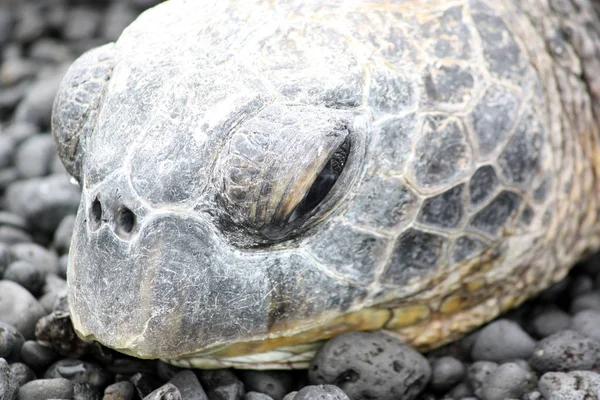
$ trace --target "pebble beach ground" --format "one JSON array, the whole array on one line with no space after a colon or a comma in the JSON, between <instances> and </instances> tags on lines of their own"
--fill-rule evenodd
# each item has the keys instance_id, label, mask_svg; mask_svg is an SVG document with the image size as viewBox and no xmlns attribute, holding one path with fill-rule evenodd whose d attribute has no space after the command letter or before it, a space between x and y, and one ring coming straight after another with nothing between
<instances>
[{"instance_id":1,"label":"pebble beach ground","mask_svg":"<svg viewBox=\"0 0 600 400\"><path fill-rule=\"evenodd\" d=\"M423 355L379 333L349 333L333 339L322 348L308 371L242 371L225 369L209 371L177 369L159 361L136 360L94 344L85 344L76 338L65 315L66 257L80 195L78 187L71 183L56 154L50 130L51 105L61 79L69 64L86 49L117 39L121 31L144 9L155 4L157 0L2 0L0 10L0 400L75 399L123 399L298 400L319 399L388 400L411 399L600 399L600 266L600 256L595 256L575 268L568 277L535 299L455 343Z\"/></svg>"}]
</instances>

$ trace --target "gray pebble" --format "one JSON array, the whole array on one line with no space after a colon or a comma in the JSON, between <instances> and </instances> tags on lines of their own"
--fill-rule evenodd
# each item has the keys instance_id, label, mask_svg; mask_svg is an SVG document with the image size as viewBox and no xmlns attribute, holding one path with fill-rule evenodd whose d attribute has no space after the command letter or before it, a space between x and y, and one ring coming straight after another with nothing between
<instances>
[{"instance_id":1,"label":"gray pebble","mask_svg":"<svg viewBox=\"0 0 600 400\"><path fill-rule=\"evenodd\" d=\"M0 225L13 227L18 228L22 230L26 230L29 228L25 219L18 215L5 211L0 211Z\"/></svg>"},{"instance_id":2,"label":"gray pebble","mask_svg":"<svg viewBox=\"0 0 600 400\"><path fill-rule=\"evenodd\" d=\"M537 344L529 363L535 370L542 373L552 371L590 370L599 364L600 360L600 342L575 331L569 330L564 330L543 339Z\"/></svg>"},{"instance_id":3,"label":"gray pebble","mask_svg":"<svg viewBox=\"0 0 600 400\"><path fill-rule=\"evenodd\" d=\"M474 395L473 390L466 382L461 382L455 386L447 393L447 397L455 399L461 399L467 397L471 397Z\"/></svg>"},{"instance_id":4,"label":"gray pebble","mask_svg":"<svg viewBox=\"0 0 600 400\"><path fill-rule=\"evenodd\" d=\"M21 358L25 363L35 369L40 370L46 369L51 364L58 359L58 354L51 348L42 345L35 341L26 341L21 348Z\"/></svg>"},{"instance_id":5,"label":"gray pebble","mask_svg":"<svg viewBox=\"0 0 600 400\"><path fill-rule=\"evenodd\" d=\"M0 171L0 192L4 192L8 186L17 181L19 177L18 172L16 168L6 168L1 170ZM1 91L0 93L0 98L1 96Z\"/></svg>"},{"instance_id":6,"label":"gray pebble","mask_svg":"<svg viewBox=\"0 0 600 400\"><path fill-rule=\"evenodd\" d=\"M121 34L124 28L128 26L137 17L137 13L133 10L126 3L114 2L106 11L104 22L101 27L102 31L102 37L109 42L117 40Z\"/></svg>"},{"instance_id":7,"label":"gray pebble","mask_svg":"<svg viewBox=\"0 0 600 400\"><path fill-rule=\"evenodd\" d=\"M539 390L546 399L559 400L597 399L600 392L600 374L589 371L573 371L568 373L560 372L548 372L541 376L539 383Z\"/></svg>"},{"instance_id":8,"label":"gray pebble","mask_svg":"<svg viewBox=\"0 0 600 400\"><path fill-rule=\"evenodd\" d=\"M6 189L6 203L9 210L25 218L31 226L46 232L54 232L60 222L65 216L76 213L81 196L79 188L71 183L66 175L51 175L46 177L29 179L15 182Z\"/></svg>"},{"instance_id":9,"label":"gray pebble","mask_svg":"<svg viewBox=\"0 0 600 400\"><path fill-rule=\"evenodd\" d=\"M254 371L248 370L246 371L241 371L241 378L245 386L246 392L253 391L263 393L268 395L275 400L280 400L292 389L293 381L292 376L287 371Z\"/></svg>"},{"instance_id":10,"label":"gray pebble","mask_svg":"<svg viewBox=\"0 0 600 400\"><path fill-rule=\"evenodd\" d=\"M28 382L19 388L18 395L19 400L35 400L58 399L71 399L74 394L73 382L63 378L57 378L55 379L39 379Z\"/></svg>"},{"instance_id":11,"label":"gray pebble","mask_svg":"<svg viewBox=\"0 0 600 400\"><path fill-rule=\"evenodd\" d=\"M8 363L4 358L0 358L0 399L5 400L12 400L16 398L19 387L17 381L13 378L11 369Z\"/></svg>"},{"instance_id":12,"label":"gray pebble","mask_svg":"<svg viewBox=\"0 0 600 400\"><path fill-rule=\"evenodd\" d=\"M571 314L575 314L583 310L595 310L600 311L600 294L596 291L585 293L574 298L571 303L569 310Z\"/></svg>"},{"instance_id":13,"label":"gray pebble","mask_svg":"<svg viewBox=\"0 0 600 400\"><path fill-rule=\"evenodd\" d=\"M22 143L23 141L39 132L39 128L36 124L25 122L15 122L5 128L2 135L12 140L16 144Z\"/></svg>"},{"instance_id":14,"label":"gray pebble","mask_svg":"<svg viewBox=\"0 0 600 400\"><path fill-rule=\"evenodd\" d=\"M197 373L203 388L205 389L210 400L240 400L244 394L245 390L244 385L230 369L217 369L215 370L198 370Z\"/></svg>"},{"instance_id":15,"label":"gray pebble","mask_svg":"<svg viewBox=\"0 0 600 400\"><path fill-rule=\"evenodd\" d=\"M39 79L28 89L27 93L15 110L15 120L21 122L27 122L36 124L44 129L49 128L49 124L51 117L53 102L63 77L67 69L62 67L47 76Z\"/></svg>"},{"instance_id":16,"label":"gray pebble","mask_svg":"<svg viewBox=\"0 0 600 400\"><path fill-rule=\"evenodd\" d=\"M520 358L525 359L530 357L535 346L535 341L516 323L510 320L504 319L498 319L481 329L475 340L471 353L472 359L478 361L486 360L484 361L504 362Z\"/></svg>"},{"instance_id":17,"label":"gray pebble","mask_svg":"<svg viewBox=\"0 0 600 400\"><path fill-rule=\"evenodd\" d=\"M12 325L21 332L25 339L33 339L34 335L35 325L40 318L46 314L43 308L30 292L16 283L5 280L0 280L0 320Z\"/></svg>"},{"instance_id":18,"label":"gray pebble","mask_svg":"<svg viewBox=\"0 0 600 400\"><path fill-rule=\"evenodd\" d=\"M298 392L294 398L294 400L349 400L348 395L342 390L338 387L333 385L310 385L312 386L307 386L298 391Z\"/></svg>"},{"instance_id":19,"label":"gray pebble","mask_svg":"<svg viewBox=\"0 0 600 400\"><path fill-rule=\"evenodd\" d=\"M106 387L104 391L104 395L102 400L132 400L134 397L134 387L130 382L126 381L122 381L113 384Z\"/></svg>"},{"instance_id":20,"label":"gray pebble","mask_svg":"<svg viewBox=\"0 0 600 400\"><path fill-rule=\"evenodd\" d=\"M75 224L75 214L71 214L64 217L59 224L54 234L53 245L56 250L59 254L65 254L68 252Z\"/></svg>"},{"instance_id":21,"label":"gray pebble","mask_svg":"<svg viewBox=\"0 0 600 400\"><path fill-rule=\"evenodd\" d=\"M80 357L88 351L90 344L79 339L75 333L68 313L62 311L58 312L53 312L41 318L37 323L35 331L37 339L45 343L50 344L53 349L62 356Z\"/></svg>"},{"instance_id":22,"label":"gray pebble","mask_svg":"<svg viewBox=\"0 0 600 400\"><path fill-rule=\"evenodd\" d=\"M419 353L409 346L381 332L352 332L342 334L328 341L318 352L311 364L309 371L310 382L314 384L336 384L353 399L374 398L382 400L399 398L408 399L416 398L429 382L431 375L431 368L428 361Z\"/></svg>"},{"instance_id":23,"label":"gray pebble","mask_svg":"<svg viewBox=\"0 0 600 400\"><path fill-rule=\"evenodd\" d=\"M509 398L519 398L526 392L535 388L535 377L531 373L515 363L506 363L499 366L482 382L481 393L483 399L488 400L503 400Z\"/></svg>"},{"instance_id":24,"label":"gray pebble","mask_svg":"<svg viewBox=\"0 0 600 400\"><path fill-rule=\"evenodd\" d=\"M13 110L22 100L26 95L29 85L26 81L14 86L3 88L0 92L0 116Z\"/></svg>"},{"instance_id":25,"label":"gray pebble","mask_svg":"<svg viewBox=\"0 0 600 400\"><path fill-rule=\"evenodd\" d=\"M294 400L295 397L298 392L297 391L293 391L285 395L282 400Z\"/></svg>"},{"instance_id":26,"label":"gray pebble","mask_svg":"<svg viewBox=\"0 0 600 400\"><path fill-rule=\"evenodd\" d=\"M47 26L43 17L39 9L38 9L32 4L25 3L23 6L18 9L18 16L13 36L18 42L30 42L44 35L47 30Z\"/></svg>"},{"instance_id":27,"label":"gray pebble","mask_svg":"<svg viewBox=\"0 0 600 400\"><path fill-rule=\"evenodd\" d=\"M106 386L113 376L110 373L100 366L94 363L77 359L68 359L62 359L56 362L49 367L44 374L44 378L57 378L61 377L77 383L88 383L98 388L102 388Z\"/></svg>"},{"instance_id":28,"label":"gray pebble","mask_svg":"<svg viewBox=\"0 0 600 400\"><path fill-rule=\"evenodd\" d=\"M182 400L209 400L199 381L195 374L189 370L184 370L173 377L169 382L178 388L181 395Z\"/></svg>"},{"instance_id":29,"label":"gray pebble","mask_svg":"<svg viewBox=\"0 0 600 400\"><path fill-rule=\"evenodd\" d=\"M11 363L10 367L12 378L16 383L18 388L26 383L36 379L36 376L33 370L27 365L21 362Z\"/></svg>"},{"instance_id":30,"label":"gray pebble","mask_svg":"<svg viewBox=\"0 0 600 400\"><path fill-rule=\"evenodd\" d=\"M51 38L45 38L35 42L31 47L29 53L30 58L38 62L54 64L66 63L67 62L72 62L73 57L68 46L64 43Z\"/></svg>"},{"instance_id":31,"label":"gray pebble","mask_svg":"<svg viewBox=\"0 0 600 400\"><path fill-rule=\"evenodd\" d=\"M10 254L13 261L24 261L34 265L46 274L54 273L55 275L58 271L58 257L54 252L34 243L18 243L20 244L15 244L10 247Z\"/></svg>"},{"instance_id":32,"label":"gray pebble","mask_svg":"<svg viewBox=\"0 0 600 400\"><path fill-rule=\"evenodd\" d=\"M574 315L572 319L571 328L572 329L583 334L600 342L600 311L594 310L583 310Z\"/></svg>"},{"instance_id":33,"label":"gray pebble","mask_svg":"<svg viewBox=\"0 0 600 400\"><path fill-rule=\"evenodd\" d=\"M68 10L67 22L63 30L63 36L67 39L72 41L92 38L98 30L101 19L101 14L94 9L84 6L77 6Z\"/></svg>"},{"instance_id":34,"label":"gray pebble","mask_svg":"<svg viewBox=\"0 0 600 400\"><path fill-rule=\"evenodd\" d=\"M473 390L473 392L477 397L481 397L482 393L482 388L483 384L494 371L498 368L498 364L494 362L488 361L477 361L470 365L467 369L467 376L470 386Z\"/></svg>"},{"instance_id":35,"label":"gray pebble","mask_svg":"<svg viewBox=\"0 0 600 400\"><path fill-rule=\"evenodd\" d=\"M44 284L46 272L27 261L15 261L9 265L4 274L4 279L17 283L26 289L35 296L39 295Z\"/></svg>"},{"instance_id":36,"label":"gray pebble","mask_svg":"<svg viewBox=\"0 0 600 400\"><path fill-rule=\"evenodd\" d=\"M20 361L21 357L21 348L25 341L23 335L13 326L7 323L0 321L0 357L10 362Z\"/></svg>"},{"instance_id":37,"label":"gray pebble","mask_svg":"<svg viewBox=\"0 0 600 400\"><path fill-rule=\"evenodd\" d=\"M575 276L571 281L568 289L570 297L574 298L578 296L592 291L594 287L594 283L593 279L589 276L584 274L580 274Z\"/></svg>"},{"instance_id":38,"label":"gray pebble","mask_svg":"<svg viewBox=\"0 0 600 400\"><path fill-rule=\"evenodd\" d=\"M39 134L30 137L23 142L18 148L15 157L15 165L21 178L31 178L44 176L50 173L50 166L56 151L53 137L49 134Z\"/></svg>"},{"instance_id":39,"label":"gray pebble","mask_svg":"<svg viewBox=\"0 0 600 400\"><path fill-rule=\"evenodd\" d=\"M569 328L571 324L571 316L557 307L551 307L543 311L532 320L531 324L536 334L540 337L545 337L553 334L561 330Z\"/></svg>"},{"instance_id":40,"label":"gray pebble","mask_svg":"<svg viewBox=\"0 0 600 400\"><path fill-rule=\"evenodd\" d=\"M26 232L21 229L10 226L0 226L0 242L10 244L25 243L29 243L33 241L33 238Z\"/></svg>"},{"instance_id":41,"label":"gray pebble","mask_svg":"<svg viewBox=\"0 0 600 400\"><path fill-rule=\"evenodd\" d=\"M544 400L542 394L538 391L532 391L523 395L522 400Z\"/></svg>"},{"instance_id":42,"label":"gray pebble","mask_svg":"<svg viewBox=\"0 0 600 400\"><path fill-rule=\"evenodd\" d=\"M167 383L152 392L143 398L143 400L181 400L182 398L180 393L176 386L170 383Z\"/></svg>"},{"instance_id":43,"label":"gray pebble","mask_svg":"<svg viewBox=\"0 0 600 400\"><path fill-rule=\"evenodd\" d=\"M4 61L0 67L0 82L2 85L9 86L34 78L36 74L38 67L35 63L29 60L18 57L15 57ZM9 165L3 163L3 167ZM11 139L9 135L6 139Z\"/></svg>"},{"instance_id":44,"label":"gray pebble","mask_svg":"<svg viewBox=\"0 0 600 400\"><path fill-rule=\"evenodd\" d=\"M431 363L432 371L432 376L430 386L434 391L443 392L447 391L461 381L466 372L465 368L462 362L453 357L442 357L437 359L436 359Z\"/></svg>"},{"instance_id":45,"label":"gray pebble","mask_svg":"<svg viewBox=\"0 0 600 400\"><path fill-rule=\"evenodd\" d=\"M5 168L13 164L14 160L14 156L16 151L16 145L15 140L11 137L4 134L0 136L0 168Z\"/></svg>"},{"instance_id":46,"label":"gray pebble","mask_svg":"<svg viewBox=\"0 0 600 400\"><path fill-rule=\"evenodd\" d=\"M273 400L273 398L263 393L262 393L251 391L252 392L247 392L242 398L242 400Z\"/></svg>"}]
</instances>

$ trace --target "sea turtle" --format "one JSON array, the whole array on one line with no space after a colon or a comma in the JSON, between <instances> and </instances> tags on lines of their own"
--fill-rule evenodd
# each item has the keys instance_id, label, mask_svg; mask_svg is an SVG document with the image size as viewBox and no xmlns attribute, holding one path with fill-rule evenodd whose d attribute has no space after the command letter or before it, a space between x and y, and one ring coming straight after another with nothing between
<instances>
[{"instance_id":1,"label":"sea turtle","mask_svg":"<svg viewBox=\"0 0 600 400\"><path fill-rule=\"evenodd\" d=\"M144 13L114 42L83 54L67 72L54 104L53 130L63 163L83 188L68 265L69 301L73 323L79 335L140 358L162 358L182 367L304 368L322 341L344 331L382 329L423 350L451 341L562 278L581 256L600 247L600 73L600 20L591 0L409 0L202 0L171 0Z\"/></svg>"}]
</instances>

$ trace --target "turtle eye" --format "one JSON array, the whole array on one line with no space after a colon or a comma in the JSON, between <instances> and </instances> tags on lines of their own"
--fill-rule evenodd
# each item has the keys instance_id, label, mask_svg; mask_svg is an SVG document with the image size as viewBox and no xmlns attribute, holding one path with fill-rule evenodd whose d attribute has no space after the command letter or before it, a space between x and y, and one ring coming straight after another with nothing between
<instances>
[{"instance_id":1,"label":"turtle eye","mask_svg":"<svg viewBox=\"0 0 600 400\"><path fill-rule=\"evenodd\" d=\"M287 222L292 222L306 215L320 204L326 197L333 187L340 176L346 164L350 148L350 140L348 136L341 145L336 150L319 174L308 191L298 205L290 215Z\"/></svg>"}]
</instances>

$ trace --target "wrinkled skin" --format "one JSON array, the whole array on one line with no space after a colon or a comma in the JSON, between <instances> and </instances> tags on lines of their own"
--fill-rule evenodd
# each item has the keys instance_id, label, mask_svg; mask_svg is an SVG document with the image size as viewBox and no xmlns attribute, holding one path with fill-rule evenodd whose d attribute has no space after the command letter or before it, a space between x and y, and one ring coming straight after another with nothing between
<instances>
[{"instance_id":1,"label":"wrinkled skin","mask_svg":"<svg viewBox=\"0 0 600 400\"><path fill-rule=\"evenodd\" d=\"M598 248L598 142L600 79L594 74L600 62L599 22L589 0L555 2L430 1L422 2L290 2L173 0L143 14L117 41L84 54L68 71L54 105L53 130L62 160L83 190L69 261L69 300L74 326L81 336L140 357L189 360L179 365L287 368L306 366L314 347L301 347L344 331L384 329L424 349L456 337L522 301L562 277L585 252Z\"/></svg>"}]
</instances>

